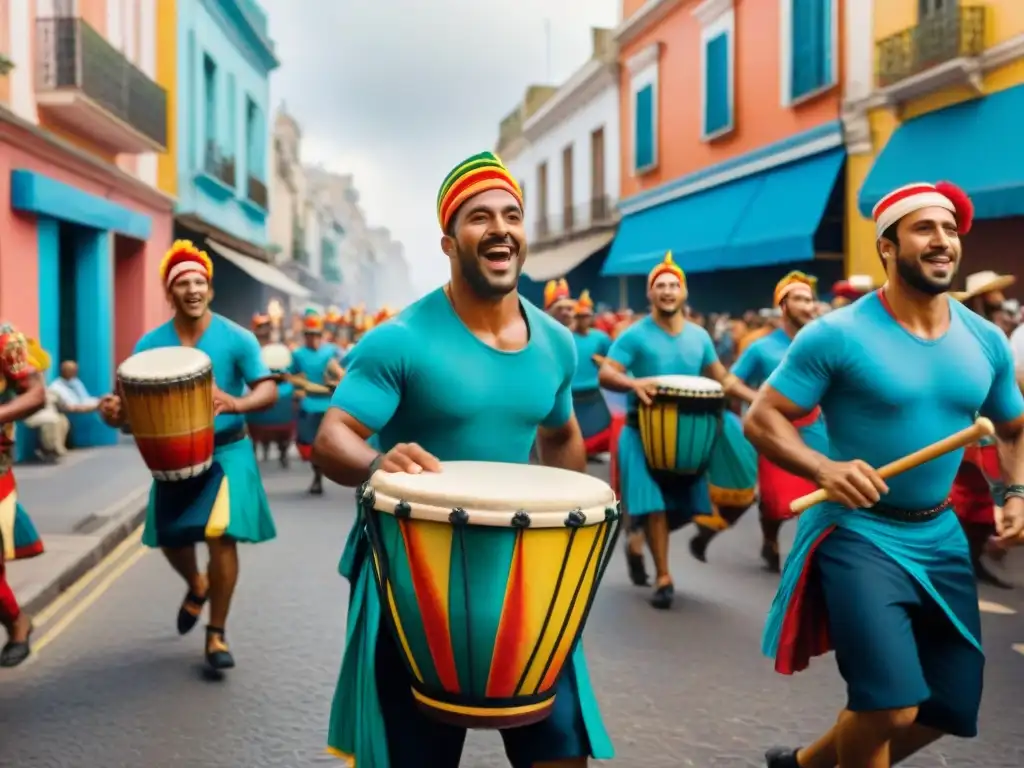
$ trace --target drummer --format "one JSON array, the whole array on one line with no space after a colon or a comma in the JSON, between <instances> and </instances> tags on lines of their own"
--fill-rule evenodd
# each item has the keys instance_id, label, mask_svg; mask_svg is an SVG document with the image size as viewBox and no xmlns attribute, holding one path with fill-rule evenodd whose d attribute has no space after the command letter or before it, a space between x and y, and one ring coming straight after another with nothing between
<instances>
[{"instance_id":1,"label":"drummer","mask_svg":"<svg viewBox=\"0 0 1024 768\"><path fill-rule=\"evenodd\" d=\"M268 460L271 443L276 445L279 452L279 460L281 467L287 469L289 465L289 452L294 436L296 427L294 387L289 381L278 381L278 400L271 409L247 414L246 421L253 442L262 447L263 461ZM273 328L271 318L267 315L256 314L252 321L252 329L262 349L272 343ZM277 374L285 372L279 371L271 371Z\"/></svg>"},{"instance_id":2,"label":"drummer","mask_svg":"<svg viewBox=\"0 0 1024 768\"><path fill-rule=\"evenodd\" d=\"M780 364L797 333L815 318L816 296L816 278L794 270L782 278L775 287L774 302L781 312L781 327L751 344L740 356L731 368L731 372L753 389L759 388ZM776 573L780 570L779 531L783 522L791 517L790 505L796 499L815 490L816 486L809 481L787 472L759 455L760 518L763 537L761 556L768 570ZM796 424L805 440L821 452L827 452L827 437L820 419L820 412L816 411Z\"/></svg>"},{"instance_id":3,"label":"drummer","mask_svg":"<svg viewBox=\"0 0 1024 768\"><path fill-rule=\"evenodd\" d=\"M235 663L224 634L239 570L237 543L261 543L275 538L276 532L251 441L246 434L245 414L271 407L277 399L277 389L261 357L259 344L252 333L211 310L213 267L210 257L187 240L176 241L160 263L159 277L175 313L171 320L145 334L136 344L135 352L178 346L197 348L210 357L213 366L215 427L214 468L203 476L204 484L200 488L175 482L155 482L150 497L142 543L150 547L160 547L173 569L183 578L189 588L176 616L179 634L189 633L199 621L205 602L210 601L209 623L206 631L205 660L215 672L231 668ZM206 534L209 553L208 574L200 571L194 546L163 546L168 534L164 522L189 513L213 521ZM129 430L120 396L112 394L101 399L100 413L109 426ZM207 492L206 483L221 482L219 492Z\"/></svg>"},{"instance_id":4,"label":"drummer","mask_svg":"<svg viewBox=\"0 0 1024 768\"><path fill-rule=\"evenodd\" d=\"M299 405L297 436L297 447L300 455L304 461L310 461L313 445L317 432L330 404L331 389L341 380L343 374L340 364L341 351L332 343L323 340L324 321L320 315L313 310L308 310L304 319L304 345L293 351L292 373L314 386L304 388ZM319 495L323 493L321 469L313 462L313 480L309 490L310 494Z\"/></svg>"},{"instance_id":5,"label":"drummer","mask_svg":"<svg viewBox=\"0 0 1024 768\"><path fill-rule=\"evenodd\" d=\"M720 383L726 393L748 402L754 398L754 392L721 364L707 330L685 319L683 309L688 296L685 275L669 254L649 272L647 284L652 313L628 328L614 341L599 372L600 386L613 391L629 393L629 412L635 413L638 402L649 403L655 388L652 377L667 375L705 376ZM631 577L638 585L645 582L641 530L645 533L657 573L651 604L660 610L672 607L674 588L669 569L669 533L700 517L722 520L712 503L706 478L682 478L675 484L654 477L647 466L636 421L622 429L618 443L619 467L623 504L629 516L633 532L628 543L627 558ZM691 539L690 550L695 558L705 561L707 546L718 531L698 521L698 533Z\"/></svg>"},{"instance_id":6,"label":"drummer","mask_svg":"<svg viewBox=\"0 0 1024 768\"><path fill-rule=\"evenodd\" d=\"M611 339L606 333L593 327L594 315L594 305L588 291L584 290L577 301L574 310L575 317L573 334L577 352L577 366L572 385L574 410L579 421L584 438L588 457L593 457L608 451L611 426L611 415L598 382L598 370L611 345Z\"/></svg>"},{"instance_id":7,"label":"drummer","mask_svg":"<svg viewBox=\"0 0 1024 768\"><path fill-rule=\"evenodd\" d=\"M15 479L13 475L15 423L39 410L46 403L46 391L41 378L30 363L28 342L24 336L9 323L0 323L0 623L6 630L7 640L0 650L0 668L10 668L22 664L31 654L31 636L33 629L30 617L21 610L6 576L5 562L16 557L40 554L43 546L35 535L31 553L18 553L13 540L15 517L22 508L16 497Z\"/></svg>"},{"instance_id":8,"label":"drummer","mask_svg":"<svg viewBox=\"0 0 1024 768\"><path fill-rule=\"evenodd\" d=\"M574 320L575 303L571 296L568 281L564 278L556 280L551 280L545 285L544 294L544 308L546 312L567 328L571 328Z\"/></svg>"},{"instance_id":9,"label":"drummer","mask_svg":"<svg viewBox=\"0 0 1024 768\"><path fill-rule=\"evenodd\" d=\"M586 458L580 429L572 412L571 385L576 361L572 338L566 329L517 294L517 281L527 254L521 190L497 156L486 151L464 161L446 177L437 199L442 249L451 263L451 280L366 336L349 356L349 365L317 438L314 456L329 478L352 488L368 480L377 469L394 472L439 471L439 460L469 460L526 463L536 437L544 464L585 472ZM432 768L458 767L466 731L430 720L414 704L404 663L391 633L369 617L380 615L369 553L362 527L354 528L341 566L354 587L348 626L349 642L335 699L330 736L331 751L360 765L414 766L429 763ZM600 718L580 645L558 682L555 710L545 721L501 732L510 763L519 767L583 768L589 754L598 759L613 758L612 746ZM369 437L378 436L384 455L367 445Z\"/></svg>"},{"instance_id":10,"label":"drummer","mask_svg":"<svg viewBox=\"0 0 1024 768\"><path fill-rule=\"evenodd\" d=\"M847 687L847 704L836 725L818 742L801 750L773 749L766 756L770 768L828 765L884 766L899 762L946 734L969 738L976 735L984 666L977 592L968 548L948 500L961 452L952 452L884 481L875 469L968 427L978 412L995 422L1011 471L999 540L1004 546L1017 541L1024 528L1024 399L1015 384L1009 344L1002 333L946 295L962 258L962 237L970 231L973 208L966 194L953 185L919 183L890 192L874 207L878 248L889 282L847 309L831 313L803 329L746 414L747 435L769 460L819 484L833 500L805 511L765 630L764 648L782 674L805 669L811 657L832 649ZM793 424L820 406L824 414L832 459L805 444Z\"/></svg>"}]
</instances>

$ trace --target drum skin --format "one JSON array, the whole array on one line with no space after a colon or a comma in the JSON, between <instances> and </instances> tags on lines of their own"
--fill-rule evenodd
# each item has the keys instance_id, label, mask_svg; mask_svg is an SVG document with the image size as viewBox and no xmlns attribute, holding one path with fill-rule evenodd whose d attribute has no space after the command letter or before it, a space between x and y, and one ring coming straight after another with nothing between
<instances>
[{"instance_id":1,"label":"drum skin","mask_svg":"<svg viewBox=\"0 0 1024 768\"><path fill-rule=\"evenodd\" d=\"M557 523L548 528L538 522L540 515L524 510L507 515L519 521L505 525L472 525L473 512L453 506L449 522L416 519L416 505L399 502L394 508L367 485L360 502L374 553L375 570L387 621L407 664L418 707L437 720L462 727L500 729L535 723L550 715L557 681L580 636L593 599L617 538L620 516L612 488L594 478L586 478L603 486L605 507L590 508L584 522L579 511L557 514ZM552 468L524 466L528 469L551 473Z\"/></svg>"},{"instance_id":2,"label":"drum skin","mask_svg":"<svg viewBox=\"0 0 1024 768\"><path fill-rule=\"evenodd\" d=\"M155 478L164 481L180 481L201 475L211 467L214 447L214 422L212 365L206 355L198 350L181 347L171 347L144 351L129 358L117 370L125 415L142 457Z\"/></svg>"},{"instance_id":3,"label":"drum skin","mask_svg":"<svg viewBox=\"0 0 1024 768\"><path fill-rule=\"evenodd\" d=\"M696 393L663 387L653 396L651 405L640 404L638 408L638 422L641 439L648 465L651 470L687 475L700 475L707 467L720 432L725 400L722 392Z\"/></svg>"},{"instance_id":4,"label":"drum skin","mask_svg":"<svg viewBox=\"0 0 1024 768\"><path fill-rule=\"evenodd\" d=\"M729 411L724 414L722 435L713 449L708 467L708 479L712 502L719 507L725 507L746 509L754 502L756 494L757 474L757 451L744 437L740 418Z\"/></svg>"}]
</instances>

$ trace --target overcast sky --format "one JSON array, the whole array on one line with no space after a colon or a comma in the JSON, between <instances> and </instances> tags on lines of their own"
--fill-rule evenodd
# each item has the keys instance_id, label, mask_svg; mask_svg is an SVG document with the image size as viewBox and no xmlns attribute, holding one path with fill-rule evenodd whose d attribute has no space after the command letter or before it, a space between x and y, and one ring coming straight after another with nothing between
<instances>
[{"instance_id":1,"label":"overcast sky","mask_svg":"<svg viewBox=\"0 0 1024 768\"><path fill-rule=\"evenodd\" d=\"M500 119L512 110L530 83L563 82L590 57L590 26L614 26L619 18L620 0L517 0L505 4L481 0L261 0L270 17L270 30L283 66L272 75L272 108L283 102L303 127L303 160L335 171L353 173L370 226L387 226L404 245L417 290L421 293L440 285L447 278L448 262L440 251L435 209L436 192L449 168L473 153L494 147ZM550 28L550 46L546 43L545 26Z\"/></svg>"}]
</instances>

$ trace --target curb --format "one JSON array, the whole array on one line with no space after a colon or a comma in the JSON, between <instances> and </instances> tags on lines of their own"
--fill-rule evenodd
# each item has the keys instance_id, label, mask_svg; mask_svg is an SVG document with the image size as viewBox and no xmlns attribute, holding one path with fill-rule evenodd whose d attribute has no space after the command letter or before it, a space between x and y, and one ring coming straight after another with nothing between
<instances>
[{"instance_id":1,"label":"curb","mask_svg":"<svg viewBox=\"0 0 1024 768\"><path fill-rule=\"evenodd\" d=\"M97 565L132 534L146 520L146 502L149 492L148 488L143 492L132 493L109 518L109 522L102 526L95 534L98 540L95 545L53 577L50 582L28 600L22 603L22 608L28 615L35 615L43 611L63 593Z\"/></svg>"}]
</instances>

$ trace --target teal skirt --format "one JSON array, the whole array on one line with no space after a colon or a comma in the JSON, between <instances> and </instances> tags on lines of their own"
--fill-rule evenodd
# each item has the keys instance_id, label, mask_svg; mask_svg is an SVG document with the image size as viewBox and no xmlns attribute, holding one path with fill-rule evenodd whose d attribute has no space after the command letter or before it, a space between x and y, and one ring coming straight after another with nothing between
<instances>
[{"instance_id":1,"label":"teal skirt","mask_svg":"<svg viewBox=\"0 0 1024 768\"><path fill-rule=\"evenodd\" d=\"M193 484L189 481L173 482L155 481L151 490L142 541L148 547L182 547L208 539L225 538L244 543L258 543L276 538L276 531L251 441L246 438L215 449L213 468Z\"/></svg>"}]
</instances>

